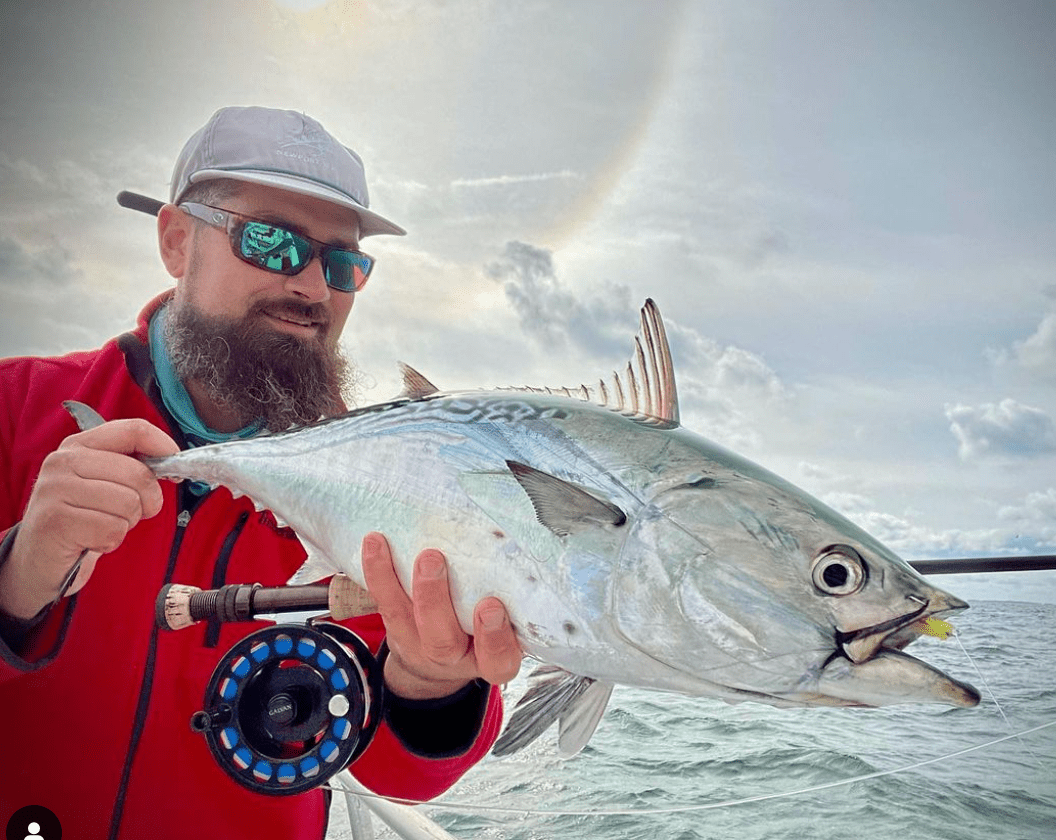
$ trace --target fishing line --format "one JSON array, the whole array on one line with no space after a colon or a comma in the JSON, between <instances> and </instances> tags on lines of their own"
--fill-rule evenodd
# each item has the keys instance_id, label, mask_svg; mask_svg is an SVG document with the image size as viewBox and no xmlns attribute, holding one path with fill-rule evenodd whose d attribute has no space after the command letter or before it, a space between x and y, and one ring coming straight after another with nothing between
<instances>
[{"instance_id":1,"label":"fishing line","mask_svg":"<svg viewBox=\"0 0 1056 840\"><path fill-rule=\"evenodd\" d=\"M551 816L634 816L659 815L720 809L752 803L787 798L823 791L911 771L933 764L955 758L1052 727L1056 726L1056 719L1047 723L947 754L887 770L878 771L792 791L765 794L713 803L656 808L576 810L553 810L491 806L453 801L421 801L394 799L390 801L411 805L427 805L434 808L488 813ZM345 792L340 788L329 788L339 792ZM376 798L386 798L372 794Z\"/></svg>"},{"instance_id":2,"label":"fishing line","mask_svg":"<svg viewBox=\"0 0 1056 840\"><path fill-rule=\"evenodd\" d=\"M973 667L979 679L992 700L1000 715L1004 721L1009 731L1014 733L1014 727L1005 713L994 692L988 683L982 671L978 665L968 652L960 638L960 634L956 632L952 634L960 649ZM1042 770L1042 766L1041 761L1025 742L1020 741L1022 745L1034 760L1038 770Z\"/></svg>"}]
</instances>

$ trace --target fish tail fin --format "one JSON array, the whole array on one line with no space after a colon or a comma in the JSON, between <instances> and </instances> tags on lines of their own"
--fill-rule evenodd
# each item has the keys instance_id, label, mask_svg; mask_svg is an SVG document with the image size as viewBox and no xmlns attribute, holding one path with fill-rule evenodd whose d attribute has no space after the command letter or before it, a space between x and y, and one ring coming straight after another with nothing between
<instances>
[{"instance_id":1,"label":"fish tail fin","mask_svg":"<svg viewBox=\"0 0 1056 840\"><path fill-rule=\"evenodd\" d=\"M76 422L81 432L88 431L103 425L106 421L95 409L84 403L74 400L67 400L62 403L64 407ZM152 470L158 477L168 477L175 481L183 480L181 476L166 476L164 472L169 461L169 457L144 457L139 459Z\"/></svg>"},{"instance_id":2,"label":"fish tail fin","mask_svg":"<svg viewBox=\"0 0 1056 840\"><path fill-rule=\"evenodd\" d=\"M525 747L537 738L556 721L560 721L559 750L562 757L570 757L578 753L588 742L601 718L613 688L612 684L573 674L553 666L542 666L529 675L529 688L517 704L503 733L493 747L492 753L497 756L509 755Z\"/></svg>"},{"instance_id":3,"label":"fish tail fin","mask_svg":"<svg viewBox=\"0 0 1056 840\"><path fill-rule=\"evenodd\" d=\"M104 419L96 410L81 402L73 400L67 400L63 402L63 407L69 412L76 422L81 431L87 431L102 425L106 422Z\"/></svg>"}]
</instances>

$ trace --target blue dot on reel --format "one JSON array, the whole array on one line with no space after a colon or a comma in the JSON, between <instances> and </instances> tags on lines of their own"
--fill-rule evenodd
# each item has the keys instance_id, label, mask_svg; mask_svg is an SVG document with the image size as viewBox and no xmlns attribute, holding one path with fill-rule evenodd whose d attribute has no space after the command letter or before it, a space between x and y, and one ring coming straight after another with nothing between
<instances>
[{"instance_id":1,"label":"blue dot on reel","mask_svg":"<svg viewBox=\"0 0 1056 840\"><path fill-rule=\"evenodd\" d=\"M297 772L293 765L285 764L279 766L276 773L277 781L282 784L289 784L296 780Z\"/></svg>"},{"instance_id":2,"label":"blue dot on reel","mask_svg":"<svg viewBox=\"0 0 1056 840\"><path fill-rule=\"evenodd\" d=\"M335 737L341 740L346 740L352 732L352 723L346 718L338 718L333 723L332 728L332 732Z\"/></svg>"},{"instance_id":3,"label":"blue dot on reel","mask_svg":"<svg viewBox=\"0 0 1056 840\"><path fill-rule=\"evenodd\" d=\"M339 751L338 745L333 741L328 739L321 744L320 755L327 762L332 762L338 757Z\"/></svg>"},{"instance_id":4,"label":"blue dot on reel","mask_svg":"<svg viewBox=\"0 0 1056 840\"><path fill-rule=\"evenodd\" d=\"M260 662L267 658L270 654L270 646L266 643L260 642L252 646L250 654L255 661Z\"/></svg>"},{"instance_id":5,"label":"blue dot on reel","mask_svg":"<svg viewBox=\"0 0 1056 840\"><path fill-rule=\"evenodd\" d=\"M239 679L244 678L249 673L251 666L249 661L246 657L241 656L232 664L231 672Z\"/></svg>"},{"instance_id":6,"label":"blue dot on reel","mask_svg":"<svg viewBox=\"0 0 1056 840\"><path fill-rule=\"evenodd\" d=\"M328 670L334 667L337 661L335 654L331 651L327 649L322 649L317 658L317 662L321 668Z\"/></svg>"},{"instance_id":7,"label":"blue dot on reel","mask_svg":"<svg viewBox=\"0 0 1056 840\"><path fill-rule=\"evenodd\" d=\"M237 693L238 687L238 683L234 680L230 678L225 678L221 683L219 691L221 696L224 700L232 700Z\"/></svg>"},{"instance_id":8,"label":"blue dot on reel","mask_svg":"<svg viewBox=\"0 0 1056 840\"><path fill-rule=\"evenodd\" d=\"M273 774L273 768L271 764L263 760L259 760L253 768L253 774L255 778L261 782L264 782L270 780Z\"/></svg>"}]
</instances>

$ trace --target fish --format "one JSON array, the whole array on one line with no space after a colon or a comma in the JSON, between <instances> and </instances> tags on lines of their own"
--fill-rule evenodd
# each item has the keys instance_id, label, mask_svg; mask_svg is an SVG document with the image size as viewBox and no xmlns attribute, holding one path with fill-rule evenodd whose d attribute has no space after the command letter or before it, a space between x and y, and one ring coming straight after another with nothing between
<instances>
[{"instance_id":1,"label":"fish","mask_svg":"<svg viewBox=\"0 0 1056 840\"><path fill-rule=\"evenodd\" d=\"M306 583L340 573L365 586L358 550L368 531L386 533L402 585L411 592L413 557L425 545L441 549L448 559L453 604L463 629L471 633L473 606L486 595L502 599L526 654L540 663L492 751L501 756L520 750L557 722L559 753L573 756L591 739L617 683L738 703L752 701L780 707L874 707L911 701L968 708L980 701L979 691L903 651L912 641L969 605L926 581L908 563L859 527L795 485L681 425L672 357L659 307L647 299L626 369L579 388L512 388L445 392L402 362L404 388L399 397L286 431L193 448L168 457L143 459L159 478L203 482L249 498L295 532L308 557L290 583Z\"/></svg>"}]
</instances>

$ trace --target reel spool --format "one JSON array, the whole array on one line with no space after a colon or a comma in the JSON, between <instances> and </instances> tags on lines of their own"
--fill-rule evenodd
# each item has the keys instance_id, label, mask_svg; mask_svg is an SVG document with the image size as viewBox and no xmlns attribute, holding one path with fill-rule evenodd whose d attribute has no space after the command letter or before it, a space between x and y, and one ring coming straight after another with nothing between
<instances>
[{"instance_id":1,"label":"reel spool","mask_svg":"<svg viewBox=\"0 0 1056 840\"><path fill-rule=\"evenodd\" d=\"M297 794L322 784L358 757L368 746L380 721L383 689L382 668L360 637L340 625L320 622L313 627L289 624L263 628L240 641L218 663L205 690L204 709L192 716L191 729L204 735L214 759L236 782L255 792L271 795Z\"/></svg>"}]
</instances>

